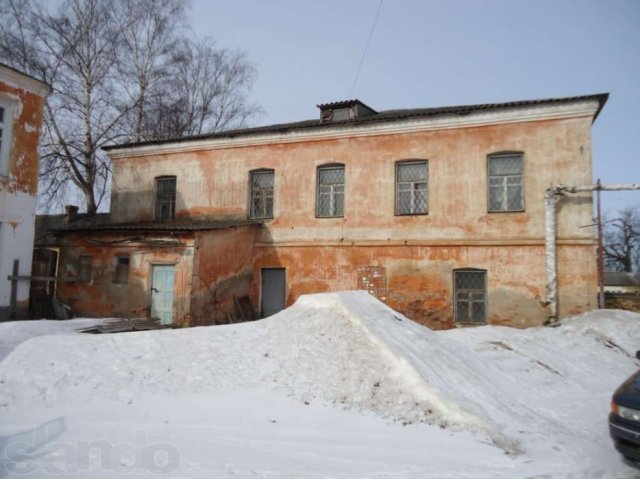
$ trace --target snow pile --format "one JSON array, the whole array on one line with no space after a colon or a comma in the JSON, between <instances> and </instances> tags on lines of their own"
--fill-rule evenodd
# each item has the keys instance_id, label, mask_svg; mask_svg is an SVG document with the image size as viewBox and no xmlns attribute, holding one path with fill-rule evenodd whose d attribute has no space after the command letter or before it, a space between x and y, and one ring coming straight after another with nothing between
<instances>
[{"instance_id":1,"label":"snow pile","mask_svg":"<svg viewBox=\"0 0 640 480\"><path fill-rule=\"evenodd\" d=\"M300 442L300 411L293 404L309 410L305 433L343 467L330 472L369 476L398 471L401 476L504 476L626 476L629 471L619 461L608 436L606 419L611 395L618 384L640 366L634 355L640 344L640 315L621 311L598 311L575 317L554 328L544 327L523 330L491 326L434 332L402 316L363 291L302 296L291 308L258 322L224 326L101 335L80 334L39 336L24 342L0 364L0 422L22 412L62 411L85 418L84 409L115 412L113 419L133 415L132 426L143 420L128 412L162 410L164 415L195 425L222 422L221 417L205 411L210 403L226 410L220 415L235 418L218 439L224 449L237 443L234 436L226 443L225 431L235 430L240 439L254 428L245 426L248 408L257 419L281 397L288 413L278 412L279 418L289 418L290 426L281 434ZM314 414L326 420L333 406L341 407L342 422L360 421L372 413L384 417L388 429L412 423L413 433L392 433L413 442L420 437L429 445L454 445L457 439L461 450L469 449L469 459L487 455L487 468L479 470L452 469L439 466L438 449L427 452L409 469L405 456L393 452L393 460L406 466L401 469L377 463L378 451L388 452L388 435L379 429L370 450L358 450L361 439L353 439L354 446L339 448L326 445L347 441L338 427L330 431L314 425ZM268 450L277 458L285 452L300 451L295 464L314 458L314 452L289 444L281 450ZM290 470L281 465L266 474L308 476L317 470ZM266 449L276 448L267 430L257 427ZM187 432L170 437L192 449ZM366 467L351 462L356 451L368 458ZM44 322L33 332L62 331ZM13 344L29 335L25 331L14 336ZM175 405L198 405L191 414L187 409ZM447 458L460 456L453 446ZM219 477L218 469L203 473ZM319 466L318 474L330 474ZM181 470L183 477L194 473Z\"/></svg>"},{"instance_id":2,"label":"snow pile","mask_svg":"<svg viewBox=\"0 0 640 480\"><path fill-rule=\"evenodd\" d=\"M434 422L444 426L466 427L483 430L494 439L500 438L485 421L459 407L451 398L443 397L425 381L415 361L419 357L447 362L464 354L465 347L450 341L444 341L433 332L400 315L363 291L304 296L291 308L263 321L218 327L207 327L170 331L155 331L105 335L68 336L64 335L39 337L26 342L0 366L0 378L4 383L0 391L0 405L11 406L27 401L36 401L51 405L69 396L112 398L130 402L143 393L157 394L187 392L202 393L242 387L268 386L307 403L320 400L350 408L366 409L405 423L420 421Z\"/></svg>"},{"instance_id":3,"label":"snow pile","mask_svg":"<svg viewBox=\"0 0 640 480\"><path fill-rule=\"evenodd\" d=\"M75 333L77 329L91 326L102 322L102 319L76 319L63 321L51 320L27 321L22 321L0 322L0 361L4 358L18 345L31 338L47 335L66 333Z\"/></svg>"}]
</instances>

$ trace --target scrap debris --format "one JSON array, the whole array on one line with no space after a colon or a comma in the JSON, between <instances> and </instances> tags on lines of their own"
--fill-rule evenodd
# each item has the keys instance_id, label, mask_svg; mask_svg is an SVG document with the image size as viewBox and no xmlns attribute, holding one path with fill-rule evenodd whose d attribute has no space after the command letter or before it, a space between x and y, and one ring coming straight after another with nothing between
<instances>
[{"instance_id":1,"label":"scrap debris","mask_svg":"<svg viewBox=\"0 0 640 480\"><path fill-rule=\"evenodd\" d=\"M162 324L159 318L154 317L150 318L141 318L125 319L127 318L110 319L101 324L91 326L91 327L80 329L76 330L81 333L103 334L104 333L115 333L152 330L159 329L172 328L172 324Z\"/></svg>"}]
</instances>

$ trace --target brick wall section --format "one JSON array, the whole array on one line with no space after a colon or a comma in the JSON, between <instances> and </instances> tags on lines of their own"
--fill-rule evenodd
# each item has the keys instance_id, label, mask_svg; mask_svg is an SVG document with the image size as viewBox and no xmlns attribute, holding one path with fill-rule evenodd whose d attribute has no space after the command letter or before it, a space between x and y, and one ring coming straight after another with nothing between
<instances>
[{"instance_id":1,"label":"brick wall section","mask_svg":"<svg viewBox=\"0 0 640 480\"><path fill-rule=\"evenodd\" d=\"M364 266L357 269L358 282L357 283L359 290L365 290L380 300L385 302L387 298L387 289L386 268L377 266Z\"/></svg>"},{"instance_id":2,"label":"brick wall section","mask_svg":"<svg viewBox=\"0 0 640 480\"><path fill-rule=\"evenodd\" d=\"M605 295L605 307L609 309L619 309L637 312L640 312L640 293L607 293Z\"/></svg>"}]
</instances>

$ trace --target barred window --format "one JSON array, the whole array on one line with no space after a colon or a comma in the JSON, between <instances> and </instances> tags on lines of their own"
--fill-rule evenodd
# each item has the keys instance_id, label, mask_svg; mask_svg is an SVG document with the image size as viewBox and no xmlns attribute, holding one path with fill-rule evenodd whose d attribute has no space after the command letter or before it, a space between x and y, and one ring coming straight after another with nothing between
<instances>
[{"instance_id":1,"label":"barred window","mask_svg":"<svg viewBox=\"0 0 640 480\"><path fill-rule=\"evenodd\" d=\"M344 196L345 192L344 187L345 169L344 165L333 165L318 167L317 178L317 190L316 213L317 217L342 217L344 214Z\"/></svg>"},{"instance_id":2,"label":"barred window","mask_svg":"<svg viewBox=\"0 0 640 480\"><path fill-rule=\"evenodd\" d=\"M92 278L92 262L93 258L89 255L81 255L79 258L78 281L81 282L91 282Z\"/></svg>"},{"instance_id":3,"label":"barred window","mask_svg":"<svg viewBox=\"0 0 640 480\"><path fill-rule=\"evenodd\" d=\"M156 221L161 222L170 221L175 219L176 184L176 177L173 176L156 177L156 206L155 217Z\"/></svg>"},{"instance_id":4,"label":"barred window","mask_svg":"<svg viewBox=\"0 0 640 480\"><path fill-rule=\"evenodd\" d=\"M250 218L273 218L274 194L274 170L260 170L250 172Z\"/></svg>"},{"instance_id":5,"label":"barred window","mask_svg":"<svg viewBox=\"0 0 640 480\"><path fill-rule=\"evenodd\" d=\"M523 198L523 156L519 153L514 154L507 154L491 155L488 159L489 181L489 212L497 212L524 211Z\"/></svg>"},{"instance_id":6,"label":"barred window","mask_svg":"<svg viewBox=\"0 0 640 480\"><path fill-rule=\"evenodd\" d=\"M428 213L428 161L405 161L396 164L396 215L416 215Z\"/></svg>"},{"instance_id":7,"label":"barred window","mask_svg":"<svg viewBox=\"0 0 640 480\"><path fill-rule=\"evenodd\" d=\"M486 270L472 269L466 269L462 270L454 270L455 321L458 323L469 324L482 324L486 323L486 299L487 295L486 282Z\"/></svg>"}]
</instances>

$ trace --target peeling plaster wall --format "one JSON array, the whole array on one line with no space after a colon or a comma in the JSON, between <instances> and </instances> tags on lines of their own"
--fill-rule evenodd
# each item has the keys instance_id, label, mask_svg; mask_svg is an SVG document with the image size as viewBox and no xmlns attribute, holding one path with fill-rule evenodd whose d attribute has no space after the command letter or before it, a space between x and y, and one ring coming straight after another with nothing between
<instances>
[{"instance_id":1,"label":"peeling plaster wall","mask_svg":"<svg viewBox=\"0 0 640 480\"><path fill-rule=\"evenodd\" d=\"M356 274L358 267L379 266L387 269L388 304L418 320L438 328L452 327L452 269L466 267L488 269L490 322L522 326L542 323L547 318L542 303L544 292L544 189L555 184L591 184L591 114L574 117L383 135L359 136L201 150L114 159L115 179L111 205L118 221L153 219L154 176L177 175L177 217L247 217L248 175L252 169L270 168L275 170L275 214L258 236L254 257L252 300L257 307L260 297L260 267L287 267L288 305L303 293L357 288ZM594 308L596 273L593 230L579 227L592 223L592 197L589 193L565 198L558 209L560 316ZM506 151L524 152L524 213L487 213L487 155ZM395 162L404 159L427 159L429 163L429 214L420 216L394 216ZM345 163L345 218L315 218L316 167L333 162Z\"/></svg>"},{"instance_id":2,"label":"peeling plaster wall","mask_svg":"<svg viewBox=\"0 0 640 480\"><path fill-rule=\"evenodd\" d=\"M92 317L148 317L150 313L151 277L153 264L175 264L174 299L174 326L190 325L190 305L192 285L194 249L194 241L192 235L185 235L180 238L183 246L154 246L134 241L118 245L108 245L108 242L119 241L128 236L133 237L137 235L115 235L88 232L83 234L66 234L61 242L61 246L58 275L70 279L75 279L78 275L81 255L90 255L92 259L92 277L90 282L59 282L57 290L59 297L70 306L76 315ZM129 281L125 284L114 283L114 276L117 255L129 255ZM146 240L158 239L169 240L158 235L147 235ZM102 242L102 244L91 244L87 240Z\"/></svg>"},{"instance_id":3,"label":"peeling plaster wall","mask_svg":"<svg viewBox=\"0 0 640 480\"><path fill-rule=\"evenodd\" d=\"M291 305L300 295L316 292L357 289L359 284L358 270L368 266L383 267L386 272L386 296L385 303L409 317L434 329L454 328L453 303L453 269L473 267L487 270L488 306L488 323L521 327L539 325L547 317L543 302L545 289L544 260L544 246L513 246L509 247L461 246L438 247L420 246L355 246L345 245L318 247L260 247L256 249L256 260L253 274L252 297L256 303L260 297L260 273L262 268L285 268L287 279L287 305ZM571 258L576 266L560 270L561 295L560 300L561 314L565 316L596 308L596 284L592 262L593 250L591 246L560 246L559 251L568 263Z\"/></svg>"},{"instance_id":4,"label":"peeling plaster wall","mask_svg":"<svg viewBox=\"0 0 640 480\"><path fill-rule=\"evenodd\" d=\"M27 276L31 274L31 264L33 247L39 160L38 150L43 111L43 97L19 84L20 74L11 73L11 80L7 76L5 66L0 71L0 101L5 109L5 121L9 120L3 132L3 149L8 148L6 170L0 172L0 319L8 318L12 283L6 277L12 274L14 259L19 261L19 275ZM26 318L29 288L28 282L19 282L17 288L16 318ZM27 80L30 85L35 80Z\"/></svg>"},{"instance_id":5,"label":"peeling plaster wall","mask_svg":"<svg viewBox=\"0 0 640 480\"><path fill-rule=\"evenodd\" d=\"M256 234L259 230L260 226L246 226L197 233L197 250L192 303L191 302L192 320L192 325L221 324L228 323L228 315L235 310L234 299L251 295L253 251ZM254 311L258 306L253 302Z\"/></svg>"}]
</instances>

